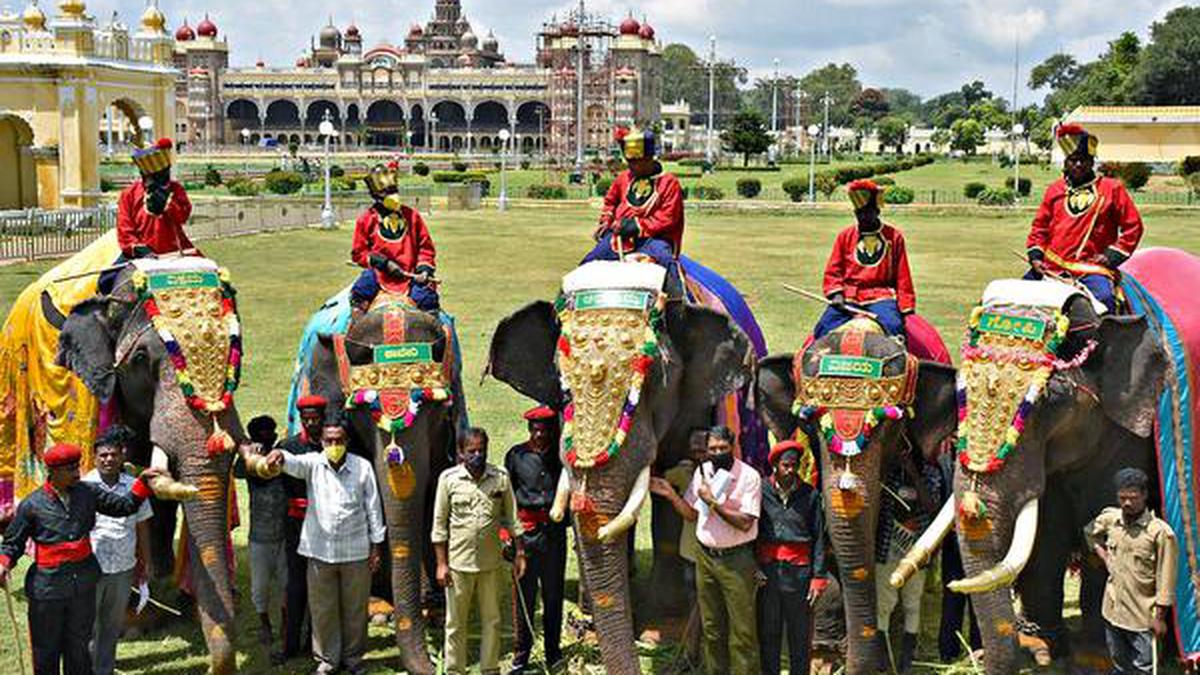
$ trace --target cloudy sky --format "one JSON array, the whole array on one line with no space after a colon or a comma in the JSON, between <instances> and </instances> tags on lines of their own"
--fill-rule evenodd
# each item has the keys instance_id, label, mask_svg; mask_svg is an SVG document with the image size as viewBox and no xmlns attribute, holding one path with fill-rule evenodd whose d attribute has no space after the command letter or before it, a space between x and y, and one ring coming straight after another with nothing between
<instances>
[{"instance_id":1,"label":"cloudy sky","mask_svg":"<svg viewBox=\"0 0 1200 675\"><path fill-rule=\"evenodd\" d=\"M687 43L697 50L707 49L707 35L717 35L719 56L734 59L757 75L768 75L777 57L784 72L802 73L830 61L854 63L867 86L903 86L927 97L979 78L995 90L1011 95L1015 37L1020 36L1023 85L1030 67L1056 51L1065 50L1084 60L1095 57L1120 31L1133 30L1144 37L1150 24L1184 2L1180 0L640 0L589 0L588 7L618 20L628 12L648 17L663 41ZM429 19L435 0L362 0L355 2L316 0L158 0L173 28L188 16L193 26L207 11L229 39L234 65L251 65L260 56L270 64L291 64L330 15L342 28L353 20L362 30L367 48L381 41L401 42L411 22ZM510 60L527 63L533 59L534 36L542 20L575 6L570 0L463 0L464 9L479 34L494 30ZM146 0L89 0L89 12L105 18L116 8L127 23L134 24ZM1019 96L1027 100L1030 94L1022 88Z\"/></svg>"}]
</instances>

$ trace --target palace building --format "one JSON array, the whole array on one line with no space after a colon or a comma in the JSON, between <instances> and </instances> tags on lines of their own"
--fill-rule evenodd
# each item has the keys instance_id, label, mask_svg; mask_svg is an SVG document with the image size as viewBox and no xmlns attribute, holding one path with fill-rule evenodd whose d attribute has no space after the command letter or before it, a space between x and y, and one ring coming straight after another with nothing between
<instances>
[{"instance_id":1,"label":"palace building","mask_svg":"<svg viewBox=\"0 0 1200 675\"><path fill-rule=\"evenodd\" d=\"M279 66L228 67L229 45L218 38L218 27L208 17L194 28L186 22L175 32L175 64L181 74L177 86L178 140L193 149L268 142L309 144L319 142L318 124L328 117L339 131L334 141L343 147L435 149L450 152L487 152L500 143L499 131L508 129L519 152L574 156L581 132L586 154L606 151L615 125L657 123L660 113L662 66L661 49L652 26L628 16L618 25L580 9L561 20L554 18L540 26L533 63L511 62L491 30L481 36L464 13L460 0L436 0L431 20L413 25L401 40L366 33L355 24L340 28L330 19L294 64Z\"/></svg>"}]
</instances>

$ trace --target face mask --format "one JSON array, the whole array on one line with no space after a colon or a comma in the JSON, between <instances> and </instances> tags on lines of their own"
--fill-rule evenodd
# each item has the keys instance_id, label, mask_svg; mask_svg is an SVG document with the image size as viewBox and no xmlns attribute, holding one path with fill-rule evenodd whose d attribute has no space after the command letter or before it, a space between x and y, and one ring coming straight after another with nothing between
<instances>
[{"instance_id":1,"label":"face mask","mask_svg":"<svg viewBox=\"0 0 1200 675\"><path fill-rule=\"evenodd\" d=\"M384 209L390 212L395 213L400 211L402 204L399 195L394 193L392 194L388 194L382 201L382 205Z\"/></svg>"},{"instance_id":2,"label":"face mask","mask_svg":"<svg viewBox=\"0 0 1200 675\"><path fill-rule=\"evenodd\" d=\"M324 453L328 460L333 463L340 463L346 454L346 445L340 443L338 444L330 444L324 445Z\"/></svg>"},{"instance_id":3,"label":"face mask","mask_svg":"<svg viewBox=\"0 0 1200 675\"><path fill-rule=\"evenodd\" d=\"M710 458L709 460L715 469L720 469L729 470L733 465L734 457L730 452Z\"/></svg>"},{"instance_id":4,"label":"face mask","mask_svg":"<svg viewBox=\"0 0 1200 675\"><path fill-rule=\"evenodd\" d=\"M474 474L479 474L484 470L486 463L486 455L482 454L474 454L467 457L464 461L464 465Z\"/></svg>"}]
</instances>

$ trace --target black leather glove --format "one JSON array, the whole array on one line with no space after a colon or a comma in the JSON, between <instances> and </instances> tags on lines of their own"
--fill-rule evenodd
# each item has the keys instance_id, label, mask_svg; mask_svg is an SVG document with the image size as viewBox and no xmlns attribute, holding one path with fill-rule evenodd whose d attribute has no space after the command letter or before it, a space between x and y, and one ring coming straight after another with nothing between
<instances>
[{"instance_id":1,"label":"black leather glove","mask_svg":"<svg viewBox=\"0 0 1200 675\"><path fill-rule=\"evenodd\" d=\"M387 260L383 269L387 274L398 279L402 279L406 276L405 271L399 264L391 260Z\"/></svg>"},{"instance_id":2,"label":"black leather glove","mask_svg":"<svg viewBox=\"0 0 1200 675\"><path fill-rule=\"evenodd\" d=\"M640 227L635 219L631 218L624 218L621 223L618 232L619 236L623 238L636 238L640 233Z\"/></svg>"},{"instance_id":3,"label":"black leather glove","mask_svg":"<svg viewBox=\"0 0 1200 675\"><path fill-rule=\"evenodd\" d=\"M435 269L427 264L420 264L415 269L416 277L412 280L419 285L424 285L430 283L433 279L435 273Z\"/></svg>"},{"instance_id":4,"label":"black leather glove","mask_svg":"<svg viewBox=\"0 0 1200 675\"><path fill-rule=\"evenodd\" d=\"M370 267L378 270L385 271L389 259L381 253L374 252L368 255L368 263Z\"/></svg>"},{"instance_id":5,"label":"black leather glove","mask_svg":"<svg viewBox=\"0 0 1200 675\"><path fill-rule=\"evenodd\" d=\"M1105 266L1113 270L1115 270L1127 260L1128 260L1129 256L1111 247L1105 250L1103 255Z\"/></svg>"},{"instance_id":6,"label":"black leather glove","mask_svg":"<svg viewBox=\"0 0 1200 675\"><path fill-rule=\"evenodd\" d=\"M164 188L157 186L153 186L147 192L145 198L145 205L148 212L155 215L160 215L164 212L167 201L169 197L169 192Z\"/></svg>"},{"instance_id":7,"label":"black leather glove","mask_svg":"<svg viewBox=\"0 0 1200 675\"><path fill-rule=\"evenodd\" d=\"M1030 275L1035 280L1039 280L1043 279L1045 272L1044 263L1045 257L1044 252L1040 249L1032 248L1027 251L1027 257L1030 267Z\"/></svg>"},{"instance_id":8,"label":"black leather glove","mask_svg":"<svg viewBox=\"0 0 1200 675\"><path fill-rule=\"evenodd\" d=\"M846 304L845 298L843 292L836 292L831 295L828 298L830 306L840 309L844 308Z\"/></svg>"}]
</instances>

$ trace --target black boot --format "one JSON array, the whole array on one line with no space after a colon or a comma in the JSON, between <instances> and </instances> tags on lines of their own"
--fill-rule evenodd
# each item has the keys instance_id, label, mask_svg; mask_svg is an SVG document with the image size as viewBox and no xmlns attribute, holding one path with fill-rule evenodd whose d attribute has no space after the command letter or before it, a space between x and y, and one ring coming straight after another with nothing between
<instances>
[{"instance_id":1,"label":"black boot","mask_svg":"<svg viewBox=\"0 0 1200 675\"><path fill-rule=\"evenodd\" d=\"M890 649L888 635L886 632L880 631L876 633L875 642L877 652L876 661L876 671L882 673L891 672L891 666L889 652Z\"/></svg>"},{"instance_id":2,"label":"black boot","mask_svg":"<svg viewBox=\"0 0 1200 675\"><path fill-rule=\"evenodd\" d=\"M897 669L899 673L907 673L911 668L914 660L918 636L918 634L904 633L897 665Z\"/></svg>"}]
</instances>

